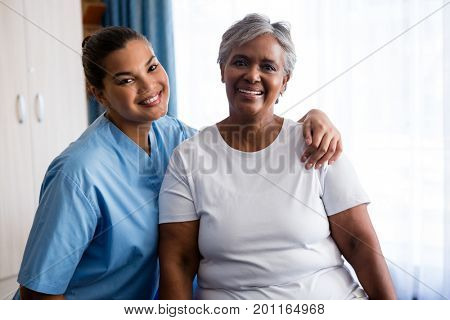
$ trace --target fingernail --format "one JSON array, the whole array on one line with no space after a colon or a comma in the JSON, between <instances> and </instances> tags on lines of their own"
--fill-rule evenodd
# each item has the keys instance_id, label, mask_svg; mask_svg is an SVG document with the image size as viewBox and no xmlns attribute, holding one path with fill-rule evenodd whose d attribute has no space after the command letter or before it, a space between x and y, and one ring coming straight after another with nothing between
<instances>
[{"instance_id":1,"label":"fingernail","mask_svg":"<svg viewBox=\"0 0 450 320\"><path fill-rule=\"evenodd\" d=\"M306 166L306 167L308 170L311 169L312 165L312 163L308 163Z\"/></svg>"},{"instance_id":2,"label":"fingernail","mask_svg":"<svg viewBox=\"0 0 450 320\"><path fill-rule=\"evenodd\" d=\"M323 164L318 164L316 167L317 169L321 167L322 165Z\"/></svg>"},{"instance_id":3,"label":"fingernail","mask_svg":"<svg viewBox=\"0 0 450 320\"><path fill-rule=\"evenodd\" d=\"M331 165L335 162L333 160L331 161L329 161L329 165Z\"/></svg>"},{"instance_id":4,"label":"fingernail","mask_svg":"<svg viewBox=\"0 0 450 320\"><path fill-rule=\"evenodd\" d=\"M305 162L307 158L306 156L302 156L301 159L302 162Z\"/></svg>"}]
</instances>

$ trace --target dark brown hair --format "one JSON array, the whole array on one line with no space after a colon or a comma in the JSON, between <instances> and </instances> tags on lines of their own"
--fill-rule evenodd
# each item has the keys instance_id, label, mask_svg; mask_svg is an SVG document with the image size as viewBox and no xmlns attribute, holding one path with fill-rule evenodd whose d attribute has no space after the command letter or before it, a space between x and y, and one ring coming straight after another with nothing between
<instances>
[{"instance_id":1,"label":"dark brown hair","mask_svg":"<svg viewBox=\"0 0 450 320\"><path fill-rule=\"evenodd\" d=\"M104 28L90 36L87 36L82 43L82 60L85 77L89 85L99 89L103 89L103 80L107 72L103 65L103 60L111 53L116 50L124 48L130 40L143 40L150 44L145 36L134 30L126 27L118 26L113 26Z\"/></svg>"}]
</instances>

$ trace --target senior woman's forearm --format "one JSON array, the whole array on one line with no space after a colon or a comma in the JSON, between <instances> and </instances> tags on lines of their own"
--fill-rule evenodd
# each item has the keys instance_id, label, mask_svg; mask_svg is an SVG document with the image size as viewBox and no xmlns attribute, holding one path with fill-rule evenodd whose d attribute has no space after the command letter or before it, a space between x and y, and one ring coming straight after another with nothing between
<instances>
[{"instance_id":1,"label":"senior woman's forearm","mask_svg":"<svg viewBox=\"0 0 450 320\"><path fill-rule=\"evenodd\" d=\"M356 240L354 248L347 258L347 259L354 269L361 284L371 300L375 300L396 299L396 295L389 272L387 265L381 251L378 241L363 242L359 240Z\"/></svg>"},{"instance_id":2,"label":"senior woman's forearm","mask_svg":"<svg viewBox=\"0 0 450 320\"><path fill-rule=\"evenodd\" d=\"M362 204L329 217L331 234L341 252L354 269L360 282L370 299L395 299L396 297L394 289L386 263L380 247L378 239L369 217L366 204Z\"/></svg>"},{"instance_id":3,"label":"senior woman's forearm","mask_svg":"<svg viewBox=\"0 0 450 320\"><path fill-rule=\"evenodd\" d=\"M192 222L173 223L161 224L159 228L159 249L160 271L160 284L159 299L192 299L192 282L197 272L200 258L197 241L198 237L199 221L190 221Z\"/></svg>"},{"instance_id":4,"label":"senior woman's forearm","mask_svg":"<svg viewBox=\"0 0 450 320\"><path fill-rule=\"evenodd\" d=\"M190 272L186 272L182 267L174 265L163 267L161 264L160 278L159 299L164 300L187 300L192 299L192 284L193 278L190 274Z\"/></svg>"}]
</instances>

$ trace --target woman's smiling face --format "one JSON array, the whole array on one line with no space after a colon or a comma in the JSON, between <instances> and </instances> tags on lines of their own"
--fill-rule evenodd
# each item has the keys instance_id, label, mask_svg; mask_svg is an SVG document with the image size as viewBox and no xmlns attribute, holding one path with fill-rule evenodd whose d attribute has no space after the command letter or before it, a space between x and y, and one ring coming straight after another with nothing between
<instances>
[{"instance_id":1,"label":"woman's smiling face","mask_svg":"<svg viewBox=\"0 0 450 320\"><path fill-rule=\"evenodd\" d=\"M107 113L111 120L120 126L125 125L133 125L146 123L156 120L165 115L167 111L170 92L168 77L164 69L158 61L152 49L145 40L132 40L127 43L125 47L109 54L103 61L103 66L108 71L103 81L104 88L96 94L102 104L107 107Z\"/></svg>"},{"instance_id":2,"label":"woman's smiling face","mask_svg":"<svg viewBox=\"0 0 450 320\"><path fill-rule=\"evenodd\" d=\"M264 34L232 50L225 64L221 65L222 80L225 84L231 113L247 117L257 117L264 114L268 111L273 112L272 108L289 79L284 70L285 52L276 39L271 34Z\"/></svg>"}]
</instances>

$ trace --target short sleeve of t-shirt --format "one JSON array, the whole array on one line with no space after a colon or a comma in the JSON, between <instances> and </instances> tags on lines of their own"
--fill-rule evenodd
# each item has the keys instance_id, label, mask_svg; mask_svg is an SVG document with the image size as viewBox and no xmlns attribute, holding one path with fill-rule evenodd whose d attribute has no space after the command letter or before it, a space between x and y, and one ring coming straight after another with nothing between
<instances>
[{"instance_id":1,"label":"short sleeve of t-shirt","mask_svg":"<svg viewBox=\"0 0 450 320\"><path fill-rule=\"evenodd\" d=\"M322 200L328 216L338 213L362 204L367 204L370 202L369 198L362 187L354 169L351 163L344 154L333 165L327 166L321 170L320 177L322 188Z\"/></svg>"},{"instance_id":2,"label":"short sleeve of t-shirt","mask_svg":"<svg viewBox=\"0 0 450 320\"><path fill-rule=\"evenodd\" d=\"M96 213L90 202L75 182L61 171L51 172L50 170L45 178L41 192L40 203L35 216L35 220L27 243L18 279L20 284L32 290L48 294L63 294L66 290L69 283L85 249L93 237L97 222Z\"/></svg>"},{"instance_id":3,"label":"short sleeve of t-shirt","mask_svg":"<svg viewBox=\"0 0 450 320\"><path fill-rule=\"evenodd\" d=\"M183 163L182 159L179 152L177 148L172 155L161 187L159 198L159 224L177 222L195 221L199 219L195 207L191 190L189 184L189 174Z\"/></svg>"}]
</instances>

